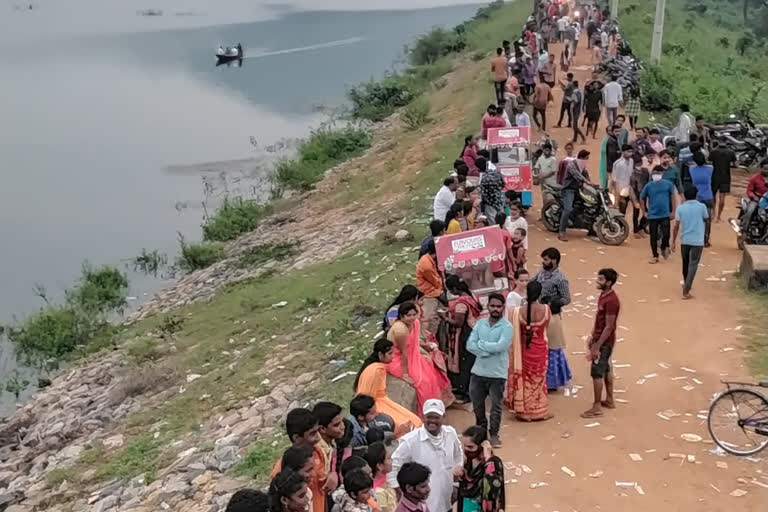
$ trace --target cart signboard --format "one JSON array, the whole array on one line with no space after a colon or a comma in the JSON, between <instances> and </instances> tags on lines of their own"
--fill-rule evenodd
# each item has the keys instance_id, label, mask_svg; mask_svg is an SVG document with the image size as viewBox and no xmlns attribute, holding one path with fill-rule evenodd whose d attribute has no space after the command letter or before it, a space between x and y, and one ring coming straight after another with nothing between
<instances>
[{"instance_id":1,"label":"cart signboard","mask_svg":"<svg viewBox=\"0 0 768 512\"><path fill-rule=\"evenodd\" d=\"M488 148L496 152L497 161L496 165L504 181L504 189L520 192L522 205L527 207L532 205L533 180L532 175L532 167L530 159L530 126L519 126L521 127L493 128L488 130Z\"/></svg>"},{"instance_id":2,"label":"cart signboard","mask_svg":"<svg viewBox=\"0 0 768 512\"><path fill-rule=\"evenodd\" d=\"M530 165L526 164L520 165L506 165L498 164L497 169L501 175L504 182L504 190L514 190L520 192L532 190L533 184L532 174Z\"/></svg>"}]
</instances>

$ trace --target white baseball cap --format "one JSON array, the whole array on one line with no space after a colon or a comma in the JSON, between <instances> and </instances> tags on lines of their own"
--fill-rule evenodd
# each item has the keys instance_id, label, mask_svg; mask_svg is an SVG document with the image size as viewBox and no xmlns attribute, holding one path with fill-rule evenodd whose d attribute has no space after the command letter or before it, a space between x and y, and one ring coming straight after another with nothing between
<instances>
[{"instance_id":1,"label":"white baseball cap","mask_svg":"<svg viewBox=\"0 0 768 512\"><path fill-rule=\"evenodd\" d=\"M423 409L423 415L426 416L427 414L434 413L444 416L445 412L445 405L441 400L437 399L430 399L424 402Z\"/></svg>"}]
</instances>

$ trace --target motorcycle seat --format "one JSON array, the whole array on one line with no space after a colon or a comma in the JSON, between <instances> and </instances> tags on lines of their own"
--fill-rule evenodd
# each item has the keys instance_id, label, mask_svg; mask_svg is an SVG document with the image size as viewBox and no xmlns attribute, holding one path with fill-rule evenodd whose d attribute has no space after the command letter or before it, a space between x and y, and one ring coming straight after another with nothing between
<instances>
[{"instance_id":1,"label":"motorcycle seat","mask_svg":"<svg viewBox=\"0 0 768 512\"><path fill-rule=\"evenodd\" d=\"M546 187L547 188L554 191L559 191L563 189L563 185L557 184L547 184Z\"/></svg>"}]
</instances>

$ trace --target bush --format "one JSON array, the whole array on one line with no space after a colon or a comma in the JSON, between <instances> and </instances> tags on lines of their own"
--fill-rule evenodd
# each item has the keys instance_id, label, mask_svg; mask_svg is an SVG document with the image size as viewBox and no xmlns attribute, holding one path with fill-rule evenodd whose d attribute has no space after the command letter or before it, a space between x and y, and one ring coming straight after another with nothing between
<instances>
[{"instance_id":1,"label":"bush","mask_svg":"<svg viewBox=\"0 0 768 512\"><path fill-rule=\"evenodd\" d=\"M180 241L181 249L181 253L177 259L177 265L186 272L190 272L207 267L219 260L223 257L223 244L219 242L209 242L187 243L182 238Z\"/></svg>"},{"instance_id":2,"label":"bush","mask_svg":"<svg viewBox=\"0 0 768 512\"><path fill-rule=\"evenodd\" d=\"M232 240L255 229L262 218L270 212L270 207L251 200L239 200L233 201L225 200L221 207L202 226L204 240L221 242Z\"/></svg>"},{"instance_id":3,"label":"bush","mask_svg":"<svg viewBox=\"0 0 768 512\"><path fill-rule=\"evenodd\" d=\"M451 31L441 28L435 28L426 34L420 37L416 42L409 50L409 61L414 65L418 65L431 64L435 62L441 57L464 50L466 47L466 39L463 31L455 30Z\"/></svg>"},{"instance_id":4,"label":"bush","mask_svg":"<svg viewBox=\"0 0 768 512\"><path fill-rule=\"evenodd\" d=\"M673 95L674 85L674 76L665 72L660 66L649 66L640 76L640 87L642 92L641 101L641 105L644 110L667 112L672 110L677 107L676 100Z\"/></svg>"},{"instance_id":5,"label":"bush","mask_svg":"<svg viewBox=\"0 0 768 512\"><path fill-rule=\"evenodd\" d=\"M412 130L419 128L430 121L429 115L430 107L428 102L425 99L421 98L413 102L404 109L401 117L405 126L409 129Z\"/></svg>"},{"instance_id":6,"label":"bush","mask_svg":"<svg viewBox=\"0 0 768 512\"><path fill-rule=\"evenodd\" d=\"M380 80L365 82L354 87L348 92L348 97L352 104L351 114L353 118L364 119L376 122L381 121L393 113L395 109L406 105L414 98L417 93L414 89L414 84L409 82L405 77L395 74L391 74Z\"/></svg>"},{"instance_id":7,"label":"bush","mask_svg":"<svg viewBox=\"0 0 768 512\"><path fill-rule=\"evenodd\" d=\"M148 337L141 337L128 344L126 351L130 359L137 365L151 361L155 361L164 355L165 352L155 339Z\"/></svg>"},{"instance_id":8,"label":"bush","mask_svg":"<svg viewBox=\"0 0 768 512\"><path fill-rule=\"evenodd\" d=\"M322 177L328 169L370 147L371 137L367 131L358 127L349 126L339 129L328 126L324 126L312 132L310 136L300 144L297 158L292 160L283 160L279 162L273 174L273 180L280 186L300 190L307 190Z\"/></svg>"},{"instance_id":9,"label":"bush","mask_svg":"<svg viewBox=\"0 0 768 512\"><path fill-rule=\"evenodd\" d=\"M121 311L125 305L128 286L127 278L114 267L104 266L95 269L89 265L84 264L80 281L71 289L65 291L66 302L59 305L50 303L42 289L38 288L38 294L46 301L47 307L39 312L28 317L19 325L6 327L8 338L14 345L18 360L25 365L49 370L57 367L61 360L65 359L79 347L93 341L111 338L115 331L108 322L110 316Z\"/></svg>"}]
</instances>

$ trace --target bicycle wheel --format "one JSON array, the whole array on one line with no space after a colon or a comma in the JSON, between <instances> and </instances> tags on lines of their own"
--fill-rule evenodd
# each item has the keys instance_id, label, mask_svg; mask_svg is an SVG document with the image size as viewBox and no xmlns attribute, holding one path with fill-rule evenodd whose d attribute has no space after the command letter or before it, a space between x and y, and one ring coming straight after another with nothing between
<instances>
[{"instance_id":1,"label":"bicycle wheel","mask_svg":"<svg viewBox=\"0 0 768 512\"><path fill-rule=\"evenodd\" d=\"M768 432L768 399L756 392L746 389L731 389L722 393L714 399L709 409L708 422L709 433L716 444L728 453L739 456L747 456L755 454L765 448L768 443L768 436L764 433Z\"/></svg>"}]
</instances>

